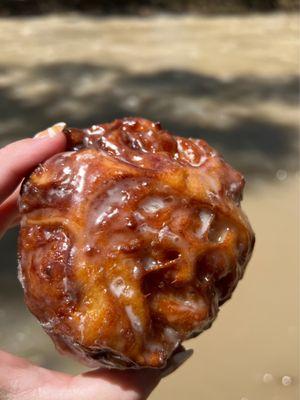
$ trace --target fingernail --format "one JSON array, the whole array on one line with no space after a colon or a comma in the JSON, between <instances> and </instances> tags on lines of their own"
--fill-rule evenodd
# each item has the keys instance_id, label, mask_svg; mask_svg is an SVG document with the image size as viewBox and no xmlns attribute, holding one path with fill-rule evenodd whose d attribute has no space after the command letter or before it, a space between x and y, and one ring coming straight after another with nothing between
<instances>
[{"instance_id":1,"label":"fingernail","mask_svg":"<svg viewBox=\"0 0 300 400\"><path fill-rule=\"evenodd\" d=\"M163 378L172 373L176 370L183 364L185 363L185 361L191 357L193 353L193 349L189 349L175 354L171 357L167 366L162 372L161 377Z\"/></svg>"},{"instance_id":2,"label":"fingernail","mask_svg":"<svg viewBox=\"0 0 300 400\"><path fill-rule=\"evenodd\" d=\"M34 137L39 139L42 138L52 138L56 136L57 134L61 133L64 128L67 125L63 122L60 122L45 130L36 134Z\"/></svg>"}]
</instances>

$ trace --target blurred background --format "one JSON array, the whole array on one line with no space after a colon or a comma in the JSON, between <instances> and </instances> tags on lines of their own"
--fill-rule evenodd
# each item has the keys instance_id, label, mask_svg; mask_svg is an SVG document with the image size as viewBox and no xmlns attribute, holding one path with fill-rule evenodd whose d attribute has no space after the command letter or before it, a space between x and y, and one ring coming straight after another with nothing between
<instances>
[{"instance_id":1,"label":"blurred background","mask_svg":"<svg viewBox=\"0 0 300 400\"><path fill-rule=\"evenodd\" d=\"M298 1L290 0L147 0L76 0L72 1L2 0L0 6L0 145L28 136L58 121L64 121L71 126L82 127L124 116L140 116L161 121L164 127L179 135L201 137L217 148L232 165L244 173L247 181L243 205L257 235L257 245L245 276L231 300L223 306L213 328L187 343L185 347L194 349L194 355L184 366L163 381L151 396L151 400L167 399L212 400L297 400L299 393L299 315L298 274L299 254L299 26ZM79 364L57 354L50 340L24 306L22 292L16 276L16 250L17 230L12 230L0 243L1 260L0 303L0 347L47 367L74 373L84 370Z\"/></svg>"}]
</instances>

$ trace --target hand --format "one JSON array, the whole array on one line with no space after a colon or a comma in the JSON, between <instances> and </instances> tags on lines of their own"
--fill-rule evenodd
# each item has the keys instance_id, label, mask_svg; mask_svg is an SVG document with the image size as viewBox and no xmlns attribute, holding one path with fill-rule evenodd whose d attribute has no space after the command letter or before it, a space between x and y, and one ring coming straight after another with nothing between
<instances>
[{"instance_id":1,"label":"hand","mask_svg":"<svg viewBox=\"0 0 300 400\"><path fill-rule=\"evenodd\" d=\"M97 370L75 376L45 369L34 365L25 360L7 353L0 351L0 399L11 400L121 400L145 400L159 382L162 377L172 372L191 355L191 351L177 353L164 371L147 369L137 371ZM62 130L65 124L56 124L51 128L38 134L33 138L25 139L8 145L0 150L0 238L11 227L18 223L19 217L17 204L21 180L27 175L40 163L56 153L64 151L66 144L66 140Z\"/></svg>"}]
</instances>

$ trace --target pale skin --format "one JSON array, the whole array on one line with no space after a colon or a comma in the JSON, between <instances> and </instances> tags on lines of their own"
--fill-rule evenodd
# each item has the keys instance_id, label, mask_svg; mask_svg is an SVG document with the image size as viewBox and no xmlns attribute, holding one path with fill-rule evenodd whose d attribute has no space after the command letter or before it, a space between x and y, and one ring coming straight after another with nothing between
<instances>
[{"instance_id":1,"label":"pale skin","mask_svg":"<svg viewBox=\"0 0 300 400\"><path fill-rule=\"evenodd\" d=\"M142 400L146 399L162 378L176 369L191 355L191 351L182 352L175 355L165 371L147 369L136 371L98 370L74 376L46 369L32 364L26 360L0 350L0 400L118 400ZM66 144L66 140L62 130L65 124L57 124L52 127L40 133L33 138L24 139L10 144L0 150L0 238L4 235L6 231L17 224L19 219L18 206L19 187L22 181L37 165L55 154L64 151Z\"/></svg>"}]
</instances>

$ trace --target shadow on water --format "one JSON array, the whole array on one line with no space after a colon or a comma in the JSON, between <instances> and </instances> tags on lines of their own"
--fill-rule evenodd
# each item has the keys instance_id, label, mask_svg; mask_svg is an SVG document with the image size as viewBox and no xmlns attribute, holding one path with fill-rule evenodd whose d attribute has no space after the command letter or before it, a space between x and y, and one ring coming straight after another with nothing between
<instances>
[{"instance_id":1,"label":"shadow on water","mask_svg":"<svg viewBox=\"0 0 300 400\"><path fill-rule=\"evenodd\" d=\"M85 127L93 123L109 121L119 117L134 115L161 121L164 127L177 134L194 137L202 137L223 153L226 159L245 174L251 185L258 178L266 180L274 179L277 170L282 169L293 172L298 170L297 128L294 121L289 124L276 122L276 118L269 119L257 112L257 104L275 106L277 111L282 106L296 107L298 103L299 84L296 75L276 80L248 77L223 80L216 77L184 71L171 70L140 74L134 74L119 68L86 64L61 63L28 68L22 68L15 66L0 67L0 145L32 134L56 121L65 121L72 126ZM7 307L13 300L17 302L15 308L25 318L21 287L16 280L16 252L17 230L11 230L0 242L0 252L2 259L0 307Z\"/></svg>"},{"instance_id":2,"label":"shadow on water","mask_svg":"<svg viewBox=\"0 0 300 400\"><path fill-rule=\"evenodd\" d=\"M122 116L135 115L161 121L164 127L177 134L204 138L224 154L225 158L244 173L248 179L257 178L274 178L278 169L293 171L298 170L297 127L269 120L249 111L258 104L274 104L296 106L298 102L299 82L297 75L275 80L252 77L239 77L228 80L222 80L216 77L179 70L171 70L140 74L133 74L119 68L86 64L61 63L24 69L12 66L3 68L0 72L2 77L7 77L7 83L0 88L1 144L29 135L56 121L64 120L70 125L82 127L99 122L109 121Z\"/></svg>"},{"instance_id":3,"label":"shadow on water","mask_svg":"<svg viewBox=\"0 0 300 400\"><path fill-rule=\"evenodd\" d=\"M258 104L276 103L283 105L295 106L298 102L299 84L298 77L294 76L276 80L253 77L239 77L229 80L222 80L216 77L179 70L160 71L155 73L133 74L119 68L86 64L63 63L22 69L12 66L2 67L0 73L5 82L0 89L0 138L2 144L29 135L57 121L62 120L73 126L85 127L93 123L109 121L119 117L135 115L161 121L164 127L177 134L203 138L222 152L226 159L245 174L250 183L256 178L273 179L278 169L296 171L299 167L298 163L297 134L295 126L282 124L262 118L255 113L232 113L232 109L246 110ZM16 231L12 231L0 244L3 266L16 265L15 254ZM8 276L15 276L15 271L7 270Z\"/></svg>"},{"instance_id":4,"label":"shadow on water","mask_svg":"<svg viewBox=\"0 0 300 400\"><path fill-rule=\"evenodd\" d=\"M161 121L164 127L177 134L194 137L202 137L224 154L225 158L244 173L250 182L255 178L272 179L279 168L294 172L298 169L297 128L261 118L255 114L231 114L230 109L238 108L247 109L258 103L274 102L294 106L298 103L299 84L296 75L277 81L253 77L236 78L225 81L212 76L198 74L179 70L160 71L155 73L133 74L119 68L86 64L71 64L65 63L22 69L12 66L0 69L0 75L7 78L6 83L0 87L0 138L2 144L29 135L57 121L62 120L73 126L85 127L93 123L109 121L119 117L135 115ZM2 283L14 282L16 294L21 295L20 285L16 285L16 242L17 232L13 229L0 243L0 253L2 257Z\"/></svg>"}]
</instances>

